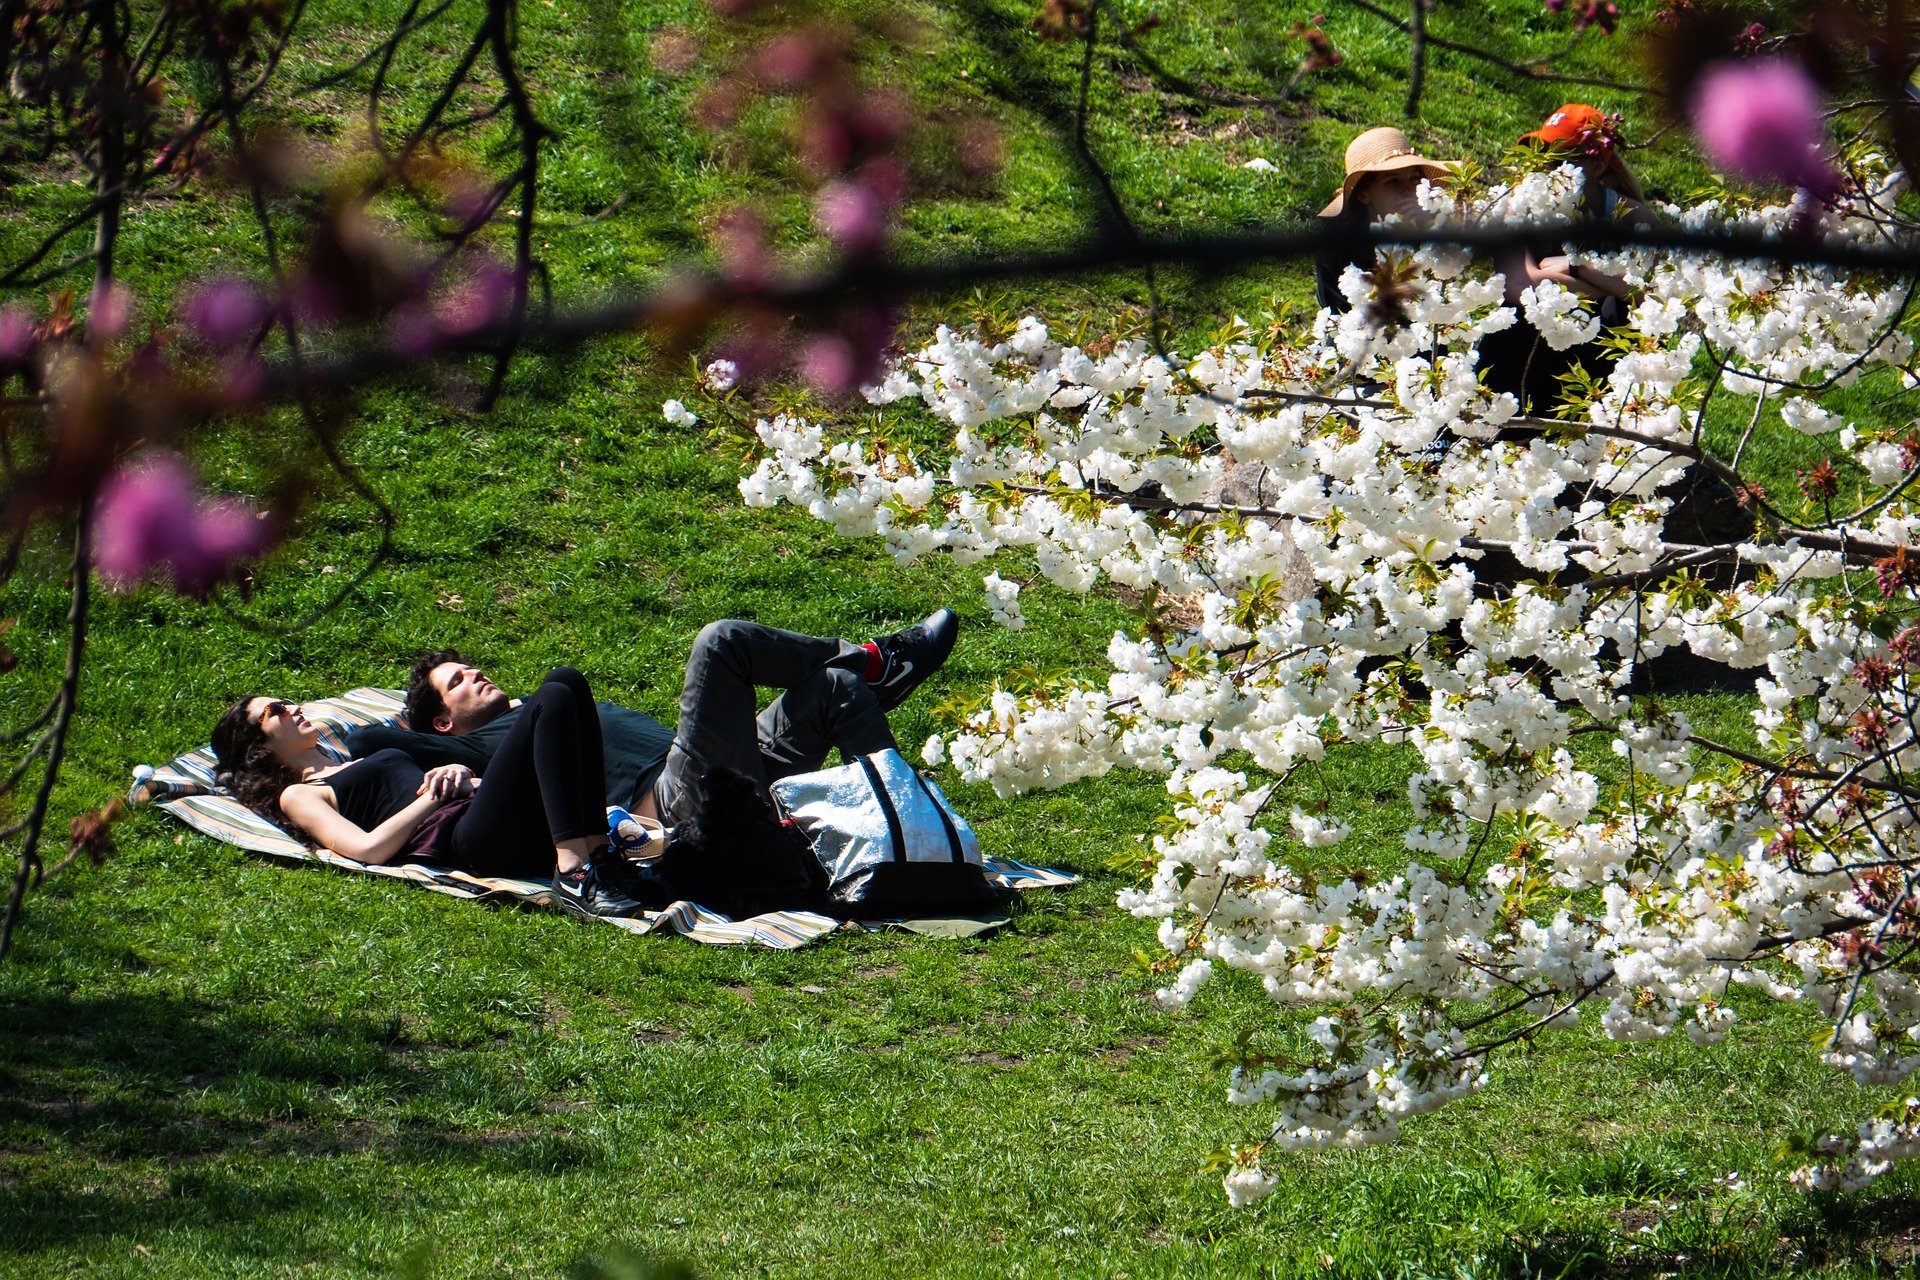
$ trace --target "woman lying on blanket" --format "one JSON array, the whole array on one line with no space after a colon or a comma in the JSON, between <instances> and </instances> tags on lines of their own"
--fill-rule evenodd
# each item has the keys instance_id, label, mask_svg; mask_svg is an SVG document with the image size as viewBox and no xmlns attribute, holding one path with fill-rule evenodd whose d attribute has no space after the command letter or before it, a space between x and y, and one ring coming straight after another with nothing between
<instances>
[{"instance_id":1,"label":"woman lying on blanket","mask_svg":"<svg viewBox=\"0 0 1920 1280\"><path fill-rule=\"evenodd\" d=\"M632 915L641 905L614 883L624 872L625 862L603 852L607 845L601 736L597 708L584 676L570 668L556 668L524 703L522 713L493 758L482 787L464 765L424 769L401 750L388 749L339 765L318 748L319 730L296 705L262 696L243 697L223 716L213 732L218 781L251 808L344 857L374 865L410 858L445 863L484 877L539 878L552 873L561 904L582 915Z\"/></svg>"}]
</instances>

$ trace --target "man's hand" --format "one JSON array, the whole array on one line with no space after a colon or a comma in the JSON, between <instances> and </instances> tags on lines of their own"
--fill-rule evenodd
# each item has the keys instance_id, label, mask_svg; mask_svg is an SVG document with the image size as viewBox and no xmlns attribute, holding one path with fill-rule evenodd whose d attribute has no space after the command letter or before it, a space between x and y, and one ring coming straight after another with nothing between
<instances>
[{"instance_id":1,"label":"man's hand","mask_svg":"<svg viewBox=\"0 0 1920 1280\"><path fill-rule=\"evenodd\" d=\"M444 802L470 795L476 784L472 772L466 765L450 764L436 767L426 772L416 795L431 795Z\"/></svg>"}]
</instances>

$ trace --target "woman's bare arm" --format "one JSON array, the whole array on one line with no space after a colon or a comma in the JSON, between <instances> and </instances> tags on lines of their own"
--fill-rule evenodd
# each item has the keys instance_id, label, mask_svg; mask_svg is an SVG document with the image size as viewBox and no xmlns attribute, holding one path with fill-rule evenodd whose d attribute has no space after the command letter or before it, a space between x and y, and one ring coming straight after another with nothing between
<instances>
[{"instance_id":1,"label":"woman's bare arm","mask_svg":"<svg viewBox=\"0 0 1920 1280\"><path fill-rule=\"evenodd\" d=\"M428 814L450 799L428 791L368 831L340 813L330 788L315 783L301 783L288 787L281 795L281 810L322 846L342 856L370 865L386 864L404 850L408 838Z\"/></svg>"}]
</instances>

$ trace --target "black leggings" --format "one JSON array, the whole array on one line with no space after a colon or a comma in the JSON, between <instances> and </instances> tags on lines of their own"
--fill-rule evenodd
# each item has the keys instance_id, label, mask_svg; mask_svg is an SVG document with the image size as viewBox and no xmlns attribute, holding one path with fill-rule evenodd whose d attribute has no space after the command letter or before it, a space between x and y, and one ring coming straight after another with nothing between
<instances>
[{"instance_id":1,"label":"black leggings","mask_svg":"<svg viewBox=\"0 0 1920 1280\"><path fill-rule=\"evenodd\" d=\"M597 708L586 679L575 668L553 668L537 691L523 701L518 717L488 764L483 781L453 829L452 846L453 864L475 875L540 878L553 874L556 844L579 837L606 835L603 749Z\"/></svg>"}]
</instances>

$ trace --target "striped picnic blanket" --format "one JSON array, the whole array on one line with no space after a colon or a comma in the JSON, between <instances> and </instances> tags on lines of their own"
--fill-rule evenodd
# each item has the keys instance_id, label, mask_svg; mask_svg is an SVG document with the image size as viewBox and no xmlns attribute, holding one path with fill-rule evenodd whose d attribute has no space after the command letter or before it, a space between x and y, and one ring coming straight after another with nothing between
<instances>
[{"instance_id":1,"label":"striped picnic blanket","mask_svg":"<svg viewBox=\"0 0 1920 1280\"><path fill-rule=\"evenodd\" d=\"M457 898L555 907L551 881L474 876L458 870L417 863L373 867L304 844L216 787L212 747L203 745L159 767L139 766L128 798L134 803L153 803L191 827L221 841L280 860L323 864L345 871L402 880ZM755 944L781 949L799 948L842 926L832 917L801 911L774 912L738 921L690 902L681 902L634 919L605 918L605 923L636 933L675 933L707 944ZM400 691L361 687L335 697L302 704L305 715L320 728L320 749L340 762L349 758L343 740L353 730L367 725L399 723L404 702ZM1008 859L986 857L983 864L988 879L999 887L1019 890L1076 884L1077 876ZM883 922L853 927L884 928L895 923L912 928L913 922ZM982 921L978 933L1004 921Z\"/></svg>"}]
</instances>

